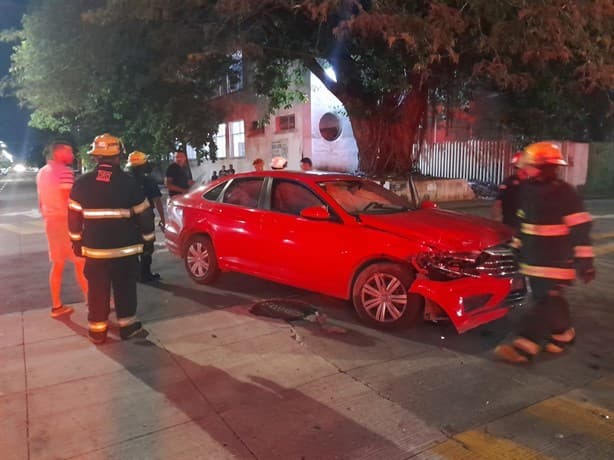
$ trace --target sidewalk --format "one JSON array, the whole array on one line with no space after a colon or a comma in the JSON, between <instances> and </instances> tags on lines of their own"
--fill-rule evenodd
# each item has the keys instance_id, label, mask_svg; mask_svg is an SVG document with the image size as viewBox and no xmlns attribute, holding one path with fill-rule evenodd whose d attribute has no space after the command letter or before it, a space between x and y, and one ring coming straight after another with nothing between
<instances>
[{"instance_id":1,"label":"sidewalk","mask_svg":"<svg viewBox=\"0 0 614 460\"><path fill-rule=\"evenodd\" d=\"M284 322L252 316L244 305L219 310L206 308L174 317L160 309L146 324L150 337L129 342L119 342L114 326L110 342L97 347L86 340L86 311L81 303L70 319L60 321L49 318L47 309L0 315L0 450L3 459L216 459L237 458L260 459L419 459L534 458L610 458L614 448L614 379L611 374L584 387L513 411L512 397L491 403L508 405L507 416L459 433L439 429L436 423L388 396L392 381L409 395L425 382L401 382L401 371L417 372L420 366L442 365L432 355L437 349L416 343L408 352L406 341L400 344L413 360L412 366L382 362L374 366L369 344L381 339L381 333L375 331L360 343L355 334L322 339L338 349L340 359L325 359L302 335L318 335L318 331L294 327ZM458 405L450 412L473 410L463 406L463 399L476 396L458 389ZM491 365L524 380L523 371L499 363ZM466 355L464 370L469 371L484 358ZM559 394L563 386L543 383L545 394ZM382 382L367 385L362 377L368 374ZM427 402L418 400L413 406L417 408ZM520 385L506 377L507 384Z\"/></svg>"}]
</instances>

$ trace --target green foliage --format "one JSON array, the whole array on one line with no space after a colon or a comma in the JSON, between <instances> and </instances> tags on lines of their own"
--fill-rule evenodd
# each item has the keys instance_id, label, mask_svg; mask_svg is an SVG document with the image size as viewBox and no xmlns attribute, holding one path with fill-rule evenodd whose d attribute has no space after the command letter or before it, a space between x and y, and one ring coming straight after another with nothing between
<instances>
[{"instance_id":1,"label":"green foliage","mask_svg":"<svg viewBox=\"0 0 614 460\"><path fill-rule=\"evenodd\" d=\"M19 40L12 58L10 87L23 105L32 111L30 126L59 133L69 133L81 144L89 144L98 133L109 132L122 137L128 150L137 149L148 152L155 157L164 155L179 143L201 146L212 140L211 134L217 130L220 114L206 104L226 75L225 69L230 61L225 55L212 59L213 66L194 66L187 57L194 49L196 31L178 34L178 24L160 20L126 16L121 22L105 18L107 2L100 0L45 0L37 2L23 18L23 31L6 38Z\"/></svg>"},{"instance_id":2,"label":"green foliage","mask_svg":"<svg viewBox=\"0 0 614 460\"><path fill-rule=\"evenodd\" d=\"M610 0L571 2L564 0L414 0L167 0L39 0L25 17L13 61L12 84L19 99L33 111L32 125L71 133L83 143L105 130L122 136L128 145L154 153L167 151L176 142L201 146L200 155L215 156L215 147L204 149L212 140L225 108L214 100L220 85L237 77L234 57L239 49L252 77L246 83L255 93L268 97L267 113L304 99L301 77L308 68L341 100L355 128L362 166L368 172L406 172L410 149L424 123L428 102L450 108L464 106L477 92L499 92L507 101L498 121L510 134L526 138L559 137L588 140L605 135L611 127L614 80L614 6ZM325 69L330 66L336 71L336 81L326 76Z\"/></svg>"}]
</instances>

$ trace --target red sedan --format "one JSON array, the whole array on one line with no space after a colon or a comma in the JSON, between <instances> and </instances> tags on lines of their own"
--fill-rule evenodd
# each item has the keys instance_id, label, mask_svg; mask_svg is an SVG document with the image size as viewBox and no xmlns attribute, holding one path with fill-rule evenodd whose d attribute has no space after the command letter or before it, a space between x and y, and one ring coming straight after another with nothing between
<instances>
[{"instance_id":1,"label":"red sedan","mask_svg":"<svg viewBox=\"0 0 614 460\"><path fill-rule=\"evenodd\" d=\"M438 209L415 209L404 199L372 181L345 174L264 171L227 176L172 200L169 204L166 233L166 243L170 251L184 259L188 274L198 283L209 284L223 271L235 271L339 298L351 300L358 315L366 324L386 328L408 326L421 317L433 320L450 319L458 331L462 332L505 315L512 306L522 302L525 292L524 280L518 273L514 255L506 245L511 236L505 226L489 220Z\"/></svg>"}]
</instances>

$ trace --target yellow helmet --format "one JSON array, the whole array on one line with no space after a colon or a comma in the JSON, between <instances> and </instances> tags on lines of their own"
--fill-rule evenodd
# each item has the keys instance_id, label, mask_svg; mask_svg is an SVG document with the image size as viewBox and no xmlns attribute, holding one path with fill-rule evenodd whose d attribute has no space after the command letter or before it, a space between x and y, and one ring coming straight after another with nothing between
<instances>
[{"instance_id":1,"label":"yellow helmet","mask_svg":"<svg viewBox=\"0 0 614 460\"><path fill-rule=\"evenodd\" d=\"M524 148L522 156L519 163L522 166L528 165L537 167L547 165L557 165L566 166L567 162L563 158L560 148L555 144L551 142L539 142L531 144Z\"/></svg>"},{"instance_id":2,"label":"yellow helmet","mask_svg":"<svg viewBox=\"0 0 614 460\"><path fill-rule=\"evenodd\" d=\"M96 156L114 156L119 154L123 151L123 146L120 139L107 133L101 134L103 135L96 136L88 153L88 154Z\"/></svg>"},{"instance_id":3,"label":"yellow helmet","mask_svg":"<svg viewBox=\"0 0 614 460\"><path fill-rule=\"evenodd\" d=\"M146 164L148 160L148 156L144 153L139 151L133 151L128 157L128 162L130 165L134 167L139 166Z\"/></svg>"}]
</instances>

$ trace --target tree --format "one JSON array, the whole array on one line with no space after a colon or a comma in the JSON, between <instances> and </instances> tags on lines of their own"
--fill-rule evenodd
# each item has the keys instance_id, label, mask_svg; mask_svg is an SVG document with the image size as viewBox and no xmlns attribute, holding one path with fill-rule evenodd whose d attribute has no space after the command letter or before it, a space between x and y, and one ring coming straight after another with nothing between
<instances>
[{"instance_id":1,"label":"tree","mask_svg":"<svg viewBox=\"0 0 614 460\"><path fill-rule=\"evenodd\" d=\"M32 111L30 125L60 133L69 133L82 145L90 144L94 136L106 131L120 135L129 149L138 149L156 155L165 154L178 143L201 147L211 142L221 115L198 102L212 98L225 73L222 69L232 60L223 55L216 63L211 56L212 68L192 78L186 48L191 49L194 36L189 34L177 34L177 25L151 18L146 21L127 17L120 21L108 21L93 13L106 4L101 0L45 0L36 2L23 18L23 29L15 35L18 41L12 60L10 86L23 105Z\"/></svg>"},{"instance_id":2,"label":"tree","mask_svg":"<svg viewBox=\"0 0 614 460\"><path fill-rule=\"evenodd\" d=\"M258 0L106 0L77 0L90 8L81 26L99 30L98 43L119 42L128 49L114 50L111 57L122 56L119 82L107 80L108 73L93 74L101 85L87 87L97 98L86 107L95 108L106 102L110 111L126 119L130 107L145 99L163 114L164 123L170 123L178 137L199 143L198 132L213 135L216 122L207 123L176 106L182 104L212 120L210 99L212 90L232 63L229 59L238 49L254 73L254 91L269 98L270 111L289 102L293 96L291 64L298 62L321 80L345 105L359 149L359 167L370 175L404 174L412 167L412 147L427 122L427 105L440 102L452 107L471 98L473 90L495 90L507 96L509 110L501 120L518 134L534 136L567 133L590 136L587 113L610 120L614 77L613 41L614 9L611 0L539 0L431 0ZM101 88L123 95L133 90L130 76L144 67L153 80L120 103L112 103ZM584 97L599 95L608 100L608 108L583 106ZM140 66L130 66L124 55L144 53ZM162 104L153 88L163 88L169 105ZM24 91L21 98L39 102ZM102 51L92 47L94 61ZM328 77L327 68L333 68L336 78ZM104 61L111 59L103 49ZM53 120L62 119L54 112Z\"/></svg>"}]
</instances>

